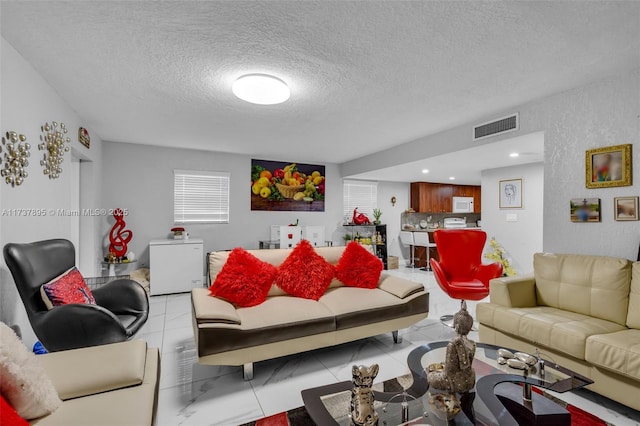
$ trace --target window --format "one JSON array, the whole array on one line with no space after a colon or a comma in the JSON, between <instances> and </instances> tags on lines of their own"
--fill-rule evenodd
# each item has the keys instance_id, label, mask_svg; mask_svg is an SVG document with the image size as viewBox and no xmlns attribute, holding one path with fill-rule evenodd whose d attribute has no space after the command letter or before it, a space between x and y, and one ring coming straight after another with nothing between
<instances>
[{"instance_id":1,"label":"window","mask_svg":"<svg viewBox=\"0 0 640 426\"><path fill-rule=\"evenodd\" d=\"M229 223L229 200L230 174L222 172L190 171L184 170L174 170L174 223Z\"/></svg>"},{"instance_id":2,"label":"window","mask_svg":"<svg viewBox=\"0 0 640 426\"><path fill-rule=\"evenodd\" d=\"M351 218L353 215L353 209L358 208L358 213L363 213L373 220L373 209L377 207L377 182L357 181L351 181L345 180L343 186L343 206L345 218Z\"/></svg>"}]
</instances>

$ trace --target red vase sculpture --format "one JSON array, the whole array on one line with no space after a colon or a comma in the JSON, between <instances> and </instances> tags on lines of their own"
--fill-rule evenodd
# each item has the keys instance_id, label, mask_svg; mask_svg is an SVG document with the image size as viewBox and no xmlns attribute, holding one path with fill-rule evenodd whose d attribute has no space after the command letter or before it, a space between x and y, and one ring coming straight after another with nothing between
<instances>
[{"instance_id":1,"label":"red vase sculpture","mask_svg":"<svg viewBox=\"0 0 640 426\"><path fill-rule=\"evenodd\" d=\"M109 252L115 254L119 258L123 257L127 252L127 245L133 237L132 231L124 229L126 225L124 219L123 220L124 214L120 208L116 208L113 214L115 221L115 223L110 232L109 237L110 243Z\"/></svg>"}]
</instances>

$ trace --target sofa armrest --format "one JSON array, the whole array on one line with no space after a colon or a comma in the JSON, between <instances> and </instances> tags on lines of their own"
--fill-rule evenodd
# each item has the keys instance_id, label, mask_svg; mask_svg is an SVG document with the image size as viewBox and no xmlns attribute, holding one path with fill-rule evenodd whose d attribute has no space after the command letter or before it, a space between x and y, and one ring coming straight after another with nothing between
<instances>
[{"instance_id":1,"label":"sofa armrest","mask_svg":"<svg viewBox=\"0 0 640 426\"><path fill-rule=\"evenodd\" d=\"M527 276L505 277L497 278L490 280L490 302L507 307L532 307L536 306L535 281L533 275L525 275Z\"/></svg>"},{"instance_id":2,"label":"sofa armrest","mask_svg":"<svg viewBox=\"0 0 640 426\"><path fill-rule=\"evenodd\" d=\"M425 290L423 284L386 274L382 274L378 286L378 288L399 298L402 299L421 291Z\"/></svg>"},{"instance_id":3,"label":"sofa armrest","mask_svg":"<svg viewBox=\"0 0 640 426\"><path fill-rule=\"evenodd\" d=\"M144 380L147 351L147 343L141 339L129 341L49 353L37 356L52 381L60 398L64 400L91 395L140 384Z\"/></svg>"},{"instance_id":4,"label":"sofa armrest","mask_svg":"<svg viewBox=\"0 0 640 426\"><path fill-rule=\"evenodd\" d=\"M240 318L237 314L236 309L231 303L216 297L211 296L208 289L202 288L193 288L191 294L193 314L197 323L212 323L241 324Z\"/></svg>"}]
</instances>

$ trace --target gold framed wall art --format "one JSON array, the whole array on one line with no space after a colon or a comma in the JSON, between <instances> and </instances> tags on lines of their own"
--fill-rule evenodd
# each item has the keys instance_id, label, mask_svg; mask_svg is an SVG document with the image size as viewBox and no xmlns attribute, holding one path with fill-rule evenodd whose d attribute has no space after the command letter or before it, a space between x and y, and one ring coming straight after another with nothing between
<instances>
[{"instance_id":1,"label":"gold framed wall art","mask_svg":"<svg viewBox=\"0 0 640 426\"><path fill-rule=\"evenodd\" d=\"M631 144L627 144L586 150L586 188L594 188L629 186L632 184L632 169Z\"/></svg>"}]
</instances>

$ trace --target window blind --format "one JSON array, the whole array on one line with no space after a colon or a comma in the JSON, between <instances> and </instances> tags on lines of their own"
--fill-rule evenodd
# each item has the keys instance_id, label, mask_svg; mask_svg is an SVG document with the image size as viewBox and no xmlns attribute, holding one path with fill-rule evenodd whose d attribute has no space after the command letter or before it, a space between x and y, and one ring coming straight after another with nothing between
<instances>
[{"instance_id":1,"label":"window blind","mask_svg":"<svg viewBox=\"0 0 640 426\"><path fill-rule=\"evenodd\" d=\"M358 213L363 213L373 220L373 209L377 207L377 182L357 181L353 181L345 180L343 183L343 207L345 218L351 218L353 214L353 209L358 208Z\"/></svg>"},{"instance_id":2,"label":"window blind","mask_svg":"<svg viewBox=\"0 0 640 426\"><path fill-rule=\"evenodd\" d=\"M174 170L174 223L229 223L229 208L230 174L223 172L193 171L182 170Z\"/></svg>"}]
</instances>

